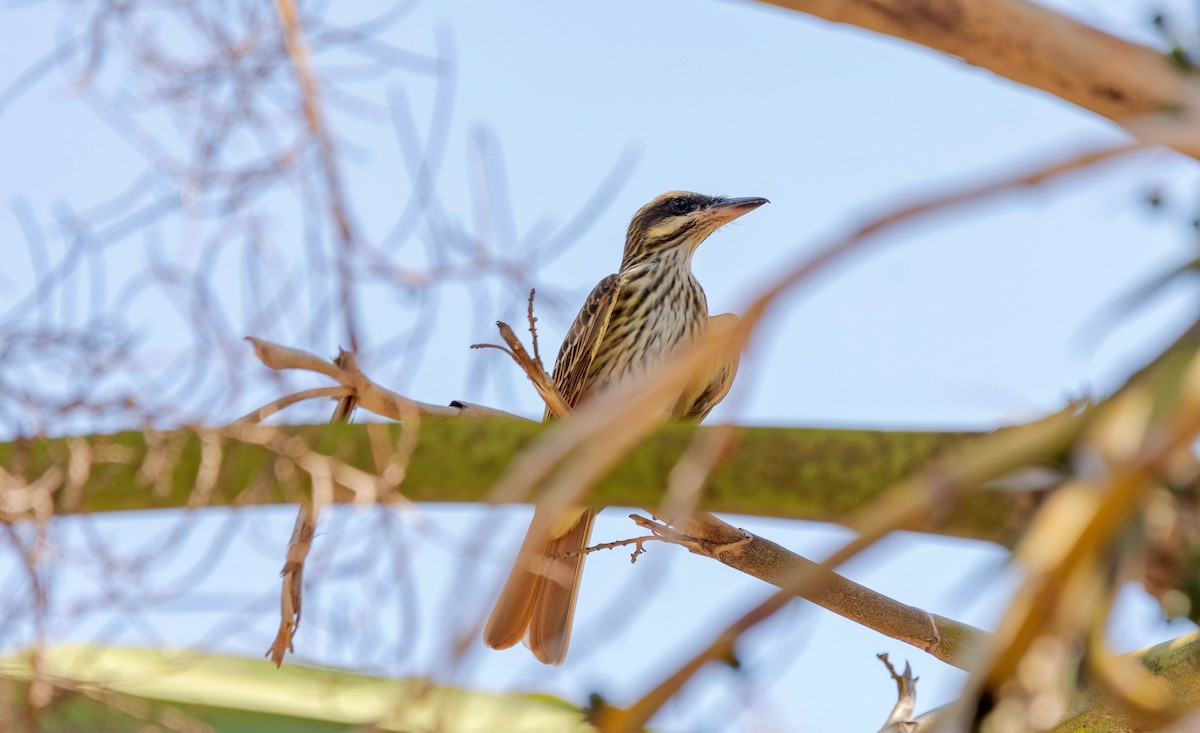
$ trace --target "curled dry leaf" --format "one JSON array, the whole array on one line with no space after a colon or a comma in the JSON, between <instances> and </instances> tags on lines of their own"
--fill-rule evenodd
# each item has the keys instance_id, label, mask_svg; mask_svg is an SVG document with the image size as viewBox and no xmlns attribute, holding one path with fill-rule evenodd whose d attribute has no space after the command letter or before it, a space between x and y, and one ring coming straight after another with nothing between
<instances>
[{"instance_id":1,"label":"curled dry leaf","mask_svg":"<svg viewBox=\"0 0 1200 733\"><path fill-rule=\"evenodd\" d=\"M287 550L287 558L281 573L282 580L281 597L281 621L276 637L266 654L277 667L281 666L286 653L294 651L293 639L300 623L302 602L302 588L304 563L311 548L316 526L315 517L311 504L303 504L298 514Z\"/></svg>"}]
</instances>

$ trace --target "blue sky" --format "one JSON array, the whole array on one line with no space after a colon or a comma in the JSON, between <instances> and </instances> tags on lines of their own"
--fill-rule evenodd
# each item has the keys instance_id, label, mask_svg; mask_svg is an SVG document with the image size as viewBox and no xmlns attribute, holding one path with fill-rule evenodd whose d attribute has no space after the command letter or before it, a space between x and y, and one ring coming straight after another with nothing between
<instances>
[{"instance_id":1,"label":"blue sky","mask_svg":"<svg viewBox=\"0 0 1200 733\"><path fill-rule=\"evenodd\" d=\"M586 290L617 266L627 218L647 199L668 188L771 198L772 203L710 238L694 263L714 312L739 309L764 282L826 239L895 203L1003 174L1079 147L1125 139L1113 124L932 51L751 2L478 3L420 3L387 37L404 48L454 59L450 125L429 128L437 87L427 73L400 73L360 89L381 104L408 100L417 138L446 141L437 187L450 219L472 221L483 174L473 139L502 157L512 214L476 228L499 249L525 247L547 223L565 222L623 157L635 161L616 194L583 238L538 274L562 288L563 309L543 313L543 342L555 345ZM1175 333L1196 303L1193 294L1179 287L1115 324L1095 321L1123 292L1194 254L1195 164L1170 154L1156 154L1084 174L1069 184L1022 193L886 235L886 248L850 262L786 299L755 339L731 396L710 419L750 424L987 427L1053 410L1067 398L1109 389ZM444 662L448 631L476 622L502 573L503 554L522 530L523 509L497 511L511 534L489 537L483 572L470 584L460 556L482 520L478 509L426 507L415 513L338 511L315 546L310 609L297 644L302 659L410 674L428 672L492 689L547 689L580 701L593 689L620 703L656 680L704 637L768 592L760 584L668 548L656 548L632 568L619 551L590 558L571 657L561 670L542 669L521 649L495 654L476 645L453 671ZM885 718L894 691L874 653L911 660L921 679L919 710L952 698L963 676L919 652L799 604L747 640L745 672L707 671L657 723L660 730L870 730ZM125 187L146 165L123 136L85 102L71 73L54 73L0 113L0 233L0 309L26 294L34 267L15 210L23 206L43 225L50 261L66 247L56 224L66 207L85 211ZM92 612L82 624L63 612L54 637L155 644L165 639L259 654L272 635L274 582L292 520L287 510L254 511L238 518L212 511L149 576L129 575L129 584L169 583L219 541L224 555L192 600L148 605L147 612ZM497 352L469 352L466 345L490 337L493 319L519 320L524 299L493 285L473 294L456 285L438 293L432 333L420 358L370 351L412 320L411 304L380 287L364 288L365 364L375 377L425 401L470 400L535 415L537 398L501 360ZM78 324L92 301L119 308L153 368L168 369L187 342L186 323L160 291L120 296L153 256L187 270L209 255L193 221L176 217L116 241L104 252L106 290L79 274L40 314L56 324ZM999 549L978 543L906 536L891 539L846 570L852 577L913 605L987 627L1010 585ZM366 238L383 239L411 189L391 128L334 112L352 202ZM120 556L184 519L75 519L61 524L62 599L88 597L90 576L110 571L79 547L89 527ZM0 27L0 89L75 27L56 5L7 9ZM281 385L259 383L222 393L219 375L205 376L204 400L179 416L220 423L271 399ZM217 253L215 298L235 335L250 332L246 274L233 241ZM283 269L304 263L296 202L285 189L256 204ZM1150 43L1149 4L1060 2L1056 6L1104 28ZM735 522L818 558L846 534L833 526L738 518ZM1115 642L1126 650L1181 632L1157 623L1157 610L1134 589L1123 598ZM334 328L309 330L276 323L260 335L323 354L333 353L343 337ZM392 527L394 536L342 575L377 578L382 605L377 616L365 583L337 579L371 528ZM629 535L630 525L615 508L598 524L598 541ZM224 345L248 374L260 370L231 338ZM295 410L290 420L322 421L326 405ZM150 111L145 124L170 139L173 127ZM1149 211L1147 192L1166 191L1164 211ZM370 646L371 633L384 629L391 646ZM226 611L246 607L234 632ZM86 430L94 418L75 418L67 429ZM18 582L5 558L6 587ZM364 7L338 4L348 17Z\"/></svg>"}]
</instances>

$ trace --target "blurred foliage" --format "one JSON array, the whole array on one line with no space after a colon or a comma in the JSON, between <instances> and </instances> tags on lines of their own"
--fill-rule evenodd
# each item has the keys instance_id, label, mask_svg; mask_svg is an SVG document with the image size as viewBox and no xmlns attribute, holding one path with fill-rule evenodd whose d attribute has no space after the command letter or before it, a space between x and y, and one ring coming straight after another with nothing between
<instances>
[{"instance_id":1,"label":"blurred foliage","mask_svg":"<svg viewBox=\"0 0 1200 733\"><path fill-rule=\"evenodd\" d=\"M500 719L531 733L585 733L592 728L582 722L580 709L546 695L491 695L431 684L419 679L395 680L290 664L279 671L261 660L161 650L83 646L59 646L35 652L41 677L30 687L35 651L0 659L0 692L8 697L7 713L12 716L25 707L31 694L49 695L50 701L38 710L38 730L59 733L143 733L148 730L216 731L220 733L329 733L367 730L409 732L436 730L448 733L491 733ZM20 730L22 721L9 719L2 729Z\"/></svg>"}]
</instances>

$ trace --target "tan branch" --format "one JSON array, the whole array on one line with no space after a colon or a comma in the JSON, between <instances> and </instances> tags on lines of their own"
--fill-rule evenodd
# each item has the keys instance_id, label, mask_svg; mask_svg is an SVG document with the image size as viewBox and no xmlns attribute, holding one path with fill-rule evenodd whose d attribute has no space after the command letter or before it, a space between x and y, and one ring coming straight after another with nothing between
<instances>
[{"instance_id":1,"label":"tan branch","mask_svg":"<svg viewBox=\"0 0 1200 733\"><path fill-rule=\"evenodd\" d=\"M308 352L291 348L253 337L245 337L252 346L256 355L266 367L276 370L296 369L315 372L333 378L343 387L352 391L358 405L383 417L401 421L407 416L436 417L464 417L525 419L511 413L481 405L457 401L451 402L449 406L434 405L409 399L375 383L360 370L352 354L345 352L338 357L343 366L339 366ZM281 402L289 400L283 407L318 395L305 392L273 403L251 413L240 420L253 422L260 413L270 414L276 411L271 408ZM342 392L327 394L331 397L342 397Z\"/></svg>"},{"instance_id":2,"label":"tan branch","mask_svg":"<svg viewBox=\"0 0 1200 733\"><path fill-rule=\"evenodd\" d=\"M352 386L346 382L351 381L344 370L327 360L308 352L284 346L248 335L244 340L251 344L257 358L270 369L278 371L292 369L317 372L333 379L346 386Z\"/></svg>"},{"instance_id":3,"label":"tan branch","mask_svg":"<svg viewBox=\"0 0 1200 733\"><path fill-rule=\"evenodd\" d=\"M320 515L326 505L332 502L334 492L328 486L331 476L328 470L309 471L313 478L313 490L311 499L299 503L294 529L286 550L286 560L282 571L280 624L276 637L266 653L278 669L287 653L294 651L293 640L300 626L305 562L310 551ZM330 419L330 423L347 423L358 403L357 390L342 387L323 390L337 392L340 398ZM342 372L353 372L358 368L352 353L342 349L334 361L334 366Z\"/></svg>"},{"instance_id":4,"label":"tan branch","mask_svg":"<svg viewBox=\"0 0 1200 733\"><path fill-rule=\"evenodd\" d=\"M916 683L919 679L912 675L911 666L906 662L904 672L899 674L890 662L887 653L876 655L887 669L890 675L897 685L897 702L880 732L881 733L911 733L917 728L917 722L912 717L915 710L916 700Z\"/></svg>"},{"instance_id":5,"label":"tan branch","mask_svg":"<svg viewBox=\"0 0 1200 733\"><path fill-rule=\"evenodd\" d=\"M899 38L958 57L968 64L984 68L1018 83L1041 90L1113 120L1126 121L1144 116L1194 107L1198 89L1197 82L1174 67L1165 53L1120 39L1037 4L1023 0L779 0L761 0L766 3Z\"/></svg>"},{"instance_id":6,"label":"tan branch","mask_svg":"<svg viewBox=\"0 0 1200 733\"><path fill-rule=\"evenodd\" d=\"M282 397L264 406L254 410L235 421L237 423L257 424L277 413L297 403L311 399L328 398L343 398L352 395L352 390L345 387L326 387L306 390Z\"/></svg>"},{"instance_id":7,"label":"tan branch","mask_svg":"<svg viewBox=\"0 0 1200 733\"><path fill-rule=\"evenodd\" d=\"M778 587L783 587L788 580L808 573L817 580L801 589L800 596L823 608L887 636L912 645L947 663L968 670L972 650L979 650L991 635L979 629L902 603L825 569L819 564L790 551L771 541L730 525L710 514L701 513L671 527L634 515L633 520L666 542L683 546L692 553L710 558Z\"/></svg>"},{"instance_id":8,"label":"tan branch","mask_svg":"<svg viewBox=\"0 0 1200 733\"><path fill-rule=\"evenodd\" d=\"M358 390L350 389L339 400L330 418L330 423L343 423L350 422L352 416L359 403ZM357 362L354 353L340 348L338 354L334 361L335 366L344 371L353 373L358 371Z\"/></svg>"}]
</instances>

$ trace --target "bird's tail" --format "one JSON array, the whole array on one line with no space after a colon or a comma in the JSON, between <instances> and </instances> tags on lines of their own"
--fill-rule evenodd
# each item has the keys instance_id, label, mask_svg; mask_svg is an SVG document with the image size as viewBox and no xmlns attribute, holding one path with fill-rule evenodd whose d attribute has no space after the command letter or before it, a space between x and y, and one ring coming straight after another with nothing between
<instances>
[{"instance_id":1,"label":"bird's tail","mask_svg":"<svg viewBox=\"0 0 1200 733\"><path fill-rule=\"evenodd\" d=\"M536 658L545 664L559 665L566 657L585 556L582 551L587 546L596 513L596 509L580 509L569 516L561 518L546 533L544 517L536 513L522 548L484 630L484 642L492 648L504 649L524 640Z\"/></svg>"}]
</instances>

